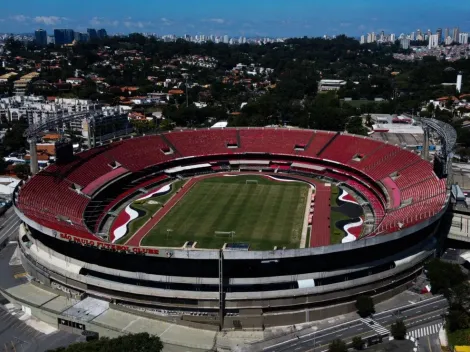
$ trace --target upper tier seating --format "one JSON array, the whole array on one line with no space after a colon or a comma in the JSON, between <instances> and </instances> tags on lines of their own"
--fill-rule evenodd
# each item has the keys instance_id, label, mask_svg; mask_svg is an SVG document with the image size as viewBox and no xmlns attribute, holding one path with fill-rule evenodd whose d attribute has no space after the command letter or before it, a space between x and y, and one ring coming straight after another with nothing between
<instances>
[{"instance_id":1,"label":"upper tier seating","mask_svg":"<svg viewBox=\"0 0 470 352\"><path fill-rule=\"evenodd\" d=\"M384 144L371 138L348 135L340 135L334 140L330 146L324 150L321 156L324 159L332 160L354 166L360 162L352 160L355 157L363 157L368 154L370 154Z\"/></svg>"},{"instance_id":2,"label":"upper tier seating","mask_svg":"<svg viewBox=\"0 0 470 352\"><path fill-rule=\"evenodd\" d=\"M250 129L240 130L239 132L241 143L241 150L244 152L265 152L281 154L295 154L295 146L306 147L312 136L312 131L304 130L290 130L281 128L272 131L271 133L265 133L265 129Z\"/></svg>"},{"instance_id":3,"label":"upper tier seating","mask_svg":"<svg viewBox=\"0 0 470 352\"><path fill-rule=\"evenodd\" d=\"M234 129L208 129L206 130L199 130L196 134L193 130L178 132L166 133L165 136L171 143L175 145L179 152L184 156L197 156L215 154L221 154L234 152L238 152L237 148L227 148L228 143L233 144L237 144L237 131Z\"/></svg>"}]
</instances>

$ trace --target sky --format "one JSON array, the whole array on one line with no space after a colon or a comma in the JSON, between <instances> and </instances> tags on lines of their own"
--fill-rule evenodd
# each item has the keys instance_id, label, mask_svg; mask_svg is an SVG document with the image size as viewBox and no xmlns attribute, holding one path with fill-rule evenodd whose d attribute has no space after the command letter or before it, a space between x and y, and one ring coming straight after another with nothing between
<instances>
[{"instance_id":1,"label":"sky","mask_svg":"<svg viewBox=\"0 0 470 352\"><path fill-rule=\"evenodd\" d=\"M459 26L462 31L470 31L470 0L448 0L443 2L434 0L398 0L392 1L374 0L179 0L5 0L1 0L0 21L0 32L17 33L30 33L39 28L45 29L51 32L55 28L69 28L83 32L88 28L106 28L109 33L149 32L161 35L166 34L208 34L252 37L257 36L291 37L296 36L315 36L345 34L355 36L374 31L400 34L413 31L451 27Z\"/></svg>"}]
</instances>

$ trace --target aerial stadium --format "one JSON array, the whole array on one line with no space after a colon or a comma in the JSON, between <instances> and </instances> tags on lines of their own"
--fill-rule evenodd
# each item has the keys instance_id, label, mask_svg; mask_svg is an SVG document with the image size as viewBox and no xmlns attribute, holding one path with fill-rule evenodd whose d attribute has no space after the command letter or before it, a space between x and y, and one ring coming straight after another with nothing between
<instances>
[{"instance_id":1,"label":"aerial stadium","mask_svg":"<svg viewBox=\"0 0 470 352\"><path fill-rule=\"evenodd\" d=\"M433 119L425 119L425 136L439 138L442 147L430 163L426 143L422 156L398 146L364 137L335 132L282 128L241 128L178 130L152 135L122 138L75 154L69 148L57 155L57 162L39 171L14 191L14 207L23 224L19 241L22 263L31 277L42 285L67 292L76 297L94 296L135 312L144 312L199 326L216 326L220 329L253 329L302 323L353 311L356 297L367 294L380 302L406 289L422 270L424 262L435 254L440 239L438 229L449 202L449 165L456 132L449 126Z\"/></svg>"}]
</instances>

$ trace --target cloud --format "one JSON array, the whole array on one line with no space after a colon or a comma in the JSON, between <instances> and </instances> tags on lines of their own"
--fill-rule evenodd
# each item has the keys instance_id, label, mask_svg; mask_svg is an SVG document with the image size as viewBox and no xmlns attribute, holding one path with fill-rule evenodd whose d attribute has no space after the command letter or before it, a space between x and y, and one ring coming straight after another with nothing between
<instances>
[{"instance_id":1,"label":"cloud","mask_svg":"<svg viewBox=\"0 0 470 352\"><path fill-rule=\"evenodd\" d=\"M163 24L167 26L169 26L173 24L173 20L172 22L170 19L163 17L160 19Z\"/></svg>"},{"instance_id":2,"label":"cloud","mask_svg":"<svg viewBox=\"0 0 470 352\"><path fill-rule=\"evenodd\" d=\"M96 26L100 26L102 23L102 18L97 17L93 17L89 22L91 25Z\"/></svg>"},{"instance_id":3,"label":"cloud","mask_svg":"<svg viewBox=\"0 0 470 352\"><path fill-rule=\"evenodd\" d=\"M123 24L128 28L136 28L140 29L147 28L153 26L153 23L151 22L133 21L124 21Z\"/></svg>"},{"instance_id":4,"label":"cloud","mask_svg":"<svg viewBox=\"0 0 470 352\"><path fill-rule=\"evenodd\" d=\"M101 26L111 26L116 27L118 26L120 22L117 20L111 20L104 18L94 16L89 22L89 24L96 27Z\"/></svg>"},{"instance_id":5,"label":"cloud","mask_svg":"<svg viewBox=\"0 0 470 352\"><path fill-rule=\"evenodd\" d=\"M220 18L212 18L207 21L219 24L224 24L226 21L224 19Z\"/></svg>"},{"instance_id":6,"label":"cloud","mask_svg":"<svg viewBox=\"0 0 470 352\"><path fill-rule=\"evenodd\" d=\"M13 15L15 16L10 16L10 20L11 19L18 22L26 22L29 18L29 17L22 15Z\"/></svg>"},{"instance_id":7,"label":"cloud","mask_svg":"<svg viewBox=\"0 0 470 352\"><path fill-rule=\"evenodd\" d=\"M341 24L340 22L340 27L344 27L342 28L346 27L350 27L351 25L351 23L347 22L342 22Z\"/></svg>"},{"instance_id":8,"label":"cloud","mask_svg":"<svg viewBox=\"0 0 470 352\"><path fill-rule=\"evenodd\" d=\"M54 16L37 16L33 19L35 23L41 23L45 25L55 25L61 23L66 18Z\"/></svg>"}]
</instances>

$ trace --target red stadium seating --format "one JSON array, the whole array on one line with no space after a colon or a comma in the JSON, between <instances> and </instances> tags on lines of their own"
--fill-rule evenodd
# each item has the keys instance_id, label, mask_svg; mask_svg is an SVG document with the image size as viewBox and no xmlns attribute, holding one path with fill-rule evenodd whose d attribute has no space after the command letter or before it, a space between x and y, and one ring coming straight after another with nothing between
<instances>
[{"instance_id":1,"label":"red stadium seating","mask_svg":"<svg viewBox=\"0 0 470 352\"><path fill-rule=\"evenodd\" d=\"M52 165L42 171L23 186L19 194L17 206L25 215L47 227L66 232L95 238L84 223L84 214L91 199L73 188L75 184L84 188L101 178L105 182L112 181L111 177L119 177L120 173L110 173L115 167L119 165L133 173L148 175L145 169L181 157L240 154L253 152L273 154L271 168L286 171L292 170L289 166L297 156L300 162L321 166L321 174L347 184L362 194L369 202L375 214L376 230L372 235L389 233L417 223L439 212L446 203L446 183L435 176L432 165L426 161L420 160L418 156L401 148L366 138L331 132L278 128L241 128L237 129L210 129L166 132L163 137L158 135L128 139L78 154L73 162L63 166ZM155 183L154 179L138 184L116 196L97 217L99 222L107 211L141 187ZM388 190L390 194L392 185L398 189L395 195L400 194L399 200L392 199L393 207L385 209L385 191L377 183L385 179L390 180ZM228 149L227 143L236 146ZM314 170L302 170L306 172L317 172ZM170 147L176 150L169 154ZM291 157L283 159L283 154Z\"/></svg>"},{"instance_id":2,"label":"red stadium seating","mask_svg":"<svg viewBox=\"0 0 470 352\"><path fill-rule=\"evenodd\" d=\"M227 148L227 144L237 143L237 131L234 129L208 129L204 130L198 130L198 132L191 130L179 132L166 133L165 136L178 150L183 156L196 156L237 152L237 148L233 149Z\"/></svg>"},{"instance_id":3,"label":"red stadium seating","mask_svg":"<svg viewBox=\"0 0 470 352\"><path fill-rule=\"evenodd\" d=\"M295 146L306 147L312 137L312 131L306 130L298 130L294 129L292 130L280 128L271 131L271 133L265 133L265 129L248 129L240 130L239 132L241 143L241 150L245 152L267 152L275 154L295 154Z\"/></svg>"},{"instance_id":4,"label":"red stadium seating","mask_svg":"<svg viewBox=\"0 0 470 352\"><path fill-rule=\"evenodd\" d=\"M384 144L380 142L369 138L348 135L339 135L333 142L321 155L322 158L351 165L352 166L358 165L359 162L352 159L356 156L365 156L372 153L381 146Z\"/></svg>"},{"instance_id":5,"label":"red stadium seating","mask_svg":"<svg viewBox=\"0 0 470 352\"><path fill-rule=\"evenodd\" d=\"M86 231L83 218L84 211L89 201L85 196L79 194L71 189L71 184L63 180L58 179L54 176L43 172L41 172L22 187L18 201L18 205L20 209L35 212L36 217L47 219L53 219L58 222L64 223L68 221L78 228Z\"/></svg>"}]
</instances>

